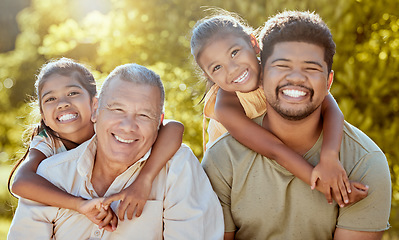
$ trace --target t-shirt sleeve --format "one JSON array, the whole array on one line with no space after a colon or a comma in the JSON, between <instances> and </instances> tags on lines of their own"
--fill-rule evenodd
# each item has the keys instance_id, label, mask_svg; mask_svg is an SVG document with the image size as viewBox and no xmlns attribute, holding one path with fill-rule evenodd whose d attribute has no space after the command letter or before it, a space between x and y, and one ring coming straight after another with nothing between
<instances>
[{"instance_id":1,"label":"t-shirt sleeve","mask_svg":"<svg viewBox=\"0 0 399 240\"><path fill-rule=\"evenodd\" d=\"M54 150L54 149L49 141L46 137L40 135L36 135L32 140L30 144L30 149L33 149L31 148L38 150L44 154L47 158L53 155L55 155Z\"/></svg>"},{"instance_id":2,"label":"t-shirt sleeve","mask_svg":"<svg viewBox=\"0 0 399 240\"><path fill-rule=\"evenodd\" d=\"M225 228L225 232L233 232L236 230L236 226L234 222L231 210L231 191L232 187L233 171L232 166L230 161L221 162L222 160L227 158L217 157L224 151L218 151L214 148L209 148L205 153L204 157L202 161L202 165L209 179L214 190L218 197L222 207L224 219Z\"/></svg>"},{"instance_id":3,"label":"t-shirt sleeve","mask_svg":"<svg viewBox=\"0 0 399 240\"><path fill-rule=\"evenodd\" d=\"M349 180L357 181L369 186L368 196L360 201L349 206L339 210L339 214L336 227L356 231L383 231L389 228L388 218L389 220L391 201L391 182L389 169L385 155L381 152L377 151L366 154L355 166L349 174Z\"/></svg>"}]
</instances>

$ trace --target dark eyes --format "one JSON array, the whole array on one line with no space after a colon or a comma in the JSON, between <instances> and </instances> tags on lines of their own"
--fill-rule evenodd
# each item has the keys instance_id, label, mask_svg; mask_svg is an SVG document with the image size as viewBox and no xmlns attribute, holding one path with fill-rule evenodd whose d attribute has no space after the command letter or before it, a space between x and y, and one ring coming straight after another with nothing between
<instances>
[{"instance_id":1,"label":"dark eyes","mask_svg":"<svg viewBox=\"0 0 399 240\"><path fill-rule=\"evenodd\" d=\"M236 56L238 54L239 50L240 49L236 49L231 52L231 56L232 58ZM221 65L217 65L211 70L214 72L219 70L222 66Z\"/></svg>"},{"instance_id":2,"label":"dark eyes","mask_svg":"<svg viewBox=\"0 0 399 240\"><path fill-rule=\"evenodd\" d=\"M218 65L213 68L213 72L214 72L220 69L221 67L221 65Z\"/></svg>"},{"instance_id":3,"label":"dark eyes","mask_svg":"<svg viewBox=\"0 0 399 240\"><path fill-rule=\"evenodd\" d=\"M232 57L236 56L238 54L239 50L237 49L235 50L233 50L231 54Z\"/></svg>"},{"instance_id":4,"label":"dark eyes","mask_svg":"<svg viewBox=\"0 0 399 240\"><path fill-rule=\"evenodd\" d=\"M69 96L72 96L80 94L79 92L75 91L71 92L67 95Z\"/></svg>"},{"instance_id":5,"label":"dark eyes","mask_svg":"<svg viewBox=\"0 0 399 240\"><path fill-rule=\"evenodd\" d=\"M44 102L46 103L49 102L56 100L55 99L54 97L50 97L46 99L45 100Z\"/></svg>"}]
</instances>

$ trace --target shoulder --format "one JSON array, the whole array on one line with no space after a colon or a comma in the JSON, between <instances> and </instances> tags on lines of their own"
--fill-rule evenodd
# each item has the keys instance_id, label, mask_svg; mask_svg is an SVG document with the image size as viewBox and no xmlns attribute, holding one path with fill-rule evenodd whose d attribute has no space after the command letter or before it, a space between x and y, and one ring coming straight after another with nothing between
<instances>
[{"instance_id":1,"label":"shoulder","mask_svg":"<svg viewBox=\"0 0 399 240\"><path fill-rule=\"evenodd\" d=\"M70 171L76 171L77 164L77 160L87 146L87 141L76 148L71 150L59 153L52 156L43 160L39 166L38 165L37 173L47 179L52 178L58 178L65 173L65 175Z\"/></svg>"},{"instance_id":2,"label":"shoulder","mask_svg":"<svg viewBox=\"0 0 399 240\"><path fill-rule=\"evenodd\" d=\"M253 151L243 145L239 142L227 132L211 144L207 150L206 149L205 155L225 155L240 154L240 152L251 151ZM252 121L253 121L259 125L261 125L264 115L263 113L262 115L256 118L252 119Z\"/></svg>"},{"instance_id":3,"label":"shoulder","mask_svg":"<svg viewBox=\"0 0 399 240\"><path fill-rule=\"evenodd\" d=\"M189 165L194 167L198 167L197 164L199 164L199 161L192 151L190 147L183 143L178 150L174 155L168 162L167 165L171 168L176 169L174 170L180 169L185 165Z\"/></svg>"},{"instance_id":4,"label":"shoulder","mask_svg":"<svg viewBox=\"0 0 399 240\"><path fill-rule=\"evenodd\" d=\"M345 157L342 158L343 162L354 161L352 164L357 164L357 162L363 160L367 159L369 161L376 161L381 162L387 164L387 160L384 153L382 151L373 140L360 130L354 126L346 122L344 124L344 132L340 151Z\"/></svg>"},{"instance_id":5,"label":"shoulder","mask_svg":"<svg viewBox=\"0 0 399 240\"><path fill-rule=\"evenodd\" d=\"M373 140L359 129L349 123L345 121L344 126L344 135L346 142L346 144L349 144L349 142L353 142L356 146L364 149L364 151L371 152L375 151L379 151L382 152L381 150Z\"/></svg>"}]
</instances>

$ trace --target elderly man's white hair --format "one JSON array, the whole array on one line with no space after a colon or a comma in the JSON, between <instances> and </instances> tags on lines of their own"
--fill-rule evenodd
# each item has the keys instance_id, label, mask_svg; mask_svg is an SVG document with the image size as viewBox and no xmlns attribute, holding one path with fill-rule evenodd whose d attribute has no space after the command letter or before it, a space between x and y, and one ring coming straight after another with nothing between
<instances>
[{"instance_id":1,"label":"elderly man's white hair","mask_svg":"<svg viewBox=\"0 0 399 240\"><path fill-rule=\"evenodd\" d=\"M153 71L143 66L133 63L117 66L108 76L105 80L102 86L99 96L99 106L101 106L101 101L102 97L107 90L110 83L113 79L118 78L122 80L131 82L137 84L148 85L157 87L160 91L160 97L161 101L160 106L161 113L165 112L164 111L164 105L165 93L163 85L159 75Z\"/></svg>"}]
</instances>

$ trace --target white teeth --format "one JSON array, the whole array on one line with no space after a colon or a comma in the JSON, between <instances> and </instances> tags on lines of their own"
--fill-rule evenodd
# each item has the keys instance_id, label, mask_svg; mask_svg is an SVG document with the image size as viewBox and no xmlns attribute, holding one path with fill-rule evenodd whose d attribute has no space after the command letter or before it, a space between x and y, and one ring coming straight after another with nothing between
<instances>
[{"instance_id":1,"label":"white teeth","mask_svg":"<svg viewBox=\"0 0 399 240\"><path fill-rule=\"evenodd\" d=\"M306 94L307 93L302 91L296 90L283 90L283 94L284 94L290 97L296 97L294 98L305 96Z\"/></svg>"},{"instance_id":2,"label":"white teeth","mask_svg":"<svg viewBox=\"0 0 399 240\"><path fill-rule=\"evenodd\" d=\"M125 143L131 143L135 140L127 140L120 137L116 135L114 135L116 139L120 142Z\"/></svg>"},{"instance_id":3,"label":"white teeth","mask_svg":"<svg viewBox=\"0 0 399 240\"><path fill-rule=\"evenodd\" d=\"M245 71L238 79L233 82L235 83L239 83L243 81L248 75L248 71Z\"/></svg>"},{"instance_id":4,"label":"white teeth","mask_svg":"<svg viewBox=\"0 0 399 240\"><path fill-rule=\"evenodd\" d=\"M59 121L61 122L66 121L68 120L77 118L78 115L76 114L65 114L67 115L63 115L58 118Z\"/></svg>"}]
</instances>

